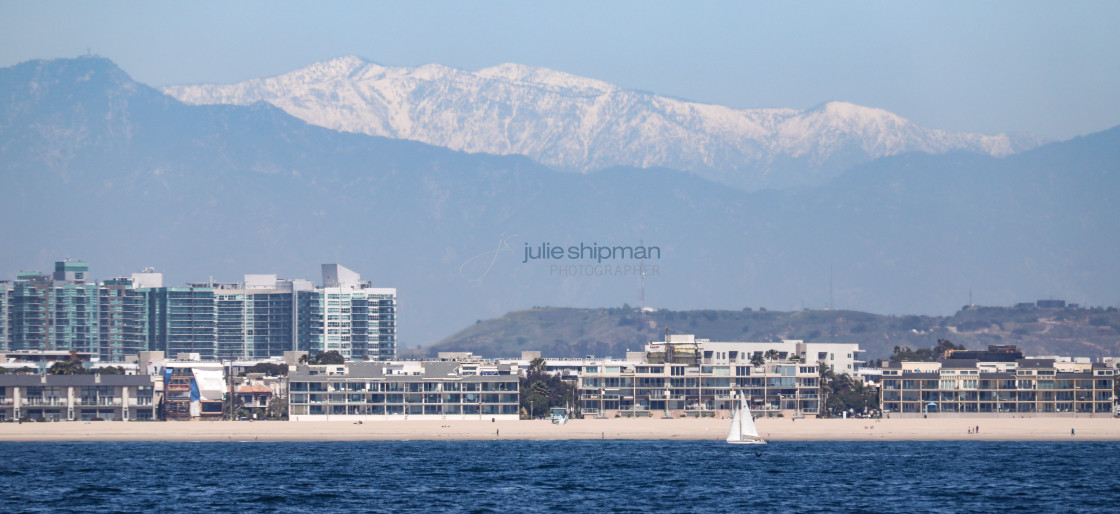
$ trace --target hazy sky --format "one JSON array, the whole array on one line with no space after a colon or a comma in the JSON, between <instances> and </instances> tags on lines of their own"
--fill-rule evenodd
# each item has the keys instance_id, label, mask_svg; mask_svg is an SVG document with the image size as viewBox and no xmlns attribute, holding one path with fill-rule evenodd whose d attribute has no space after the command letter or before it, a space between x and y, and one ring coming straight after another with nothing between
<instances>
[{"instance_id":1,"label":"hazy sky","mask_svg":"<svg viewBox=\"0 0 1120 514\"><path fill-rule=\"evenodd\" d=\"M1120 2L703 2L398 2L72 2L0 2L0 67L36 58L72 57L89 51L111 59L139 81L155 86L191 83L226 83L279 74L319 61L352 54L386 65L413 66L434 62L471 71L507 62L546 67L663 95L742 108L769 107L807 108L833 99L886 109L928 127L983 133L1021 131L1062 139L1120 125Z\"/></svg>"}]
</instances>

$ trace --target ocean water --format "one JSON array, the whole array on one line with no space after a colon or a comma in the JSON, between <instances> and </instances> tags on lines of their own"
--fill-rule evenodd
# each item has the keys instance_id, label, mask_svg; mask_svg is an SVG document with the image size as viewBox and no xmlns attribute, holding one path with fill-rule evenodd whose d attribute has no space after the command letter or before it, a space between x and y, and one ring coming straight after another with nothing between
<instances>
[{"instance_id":1,"label":"ocean water","mask_svg":"<svg viewBox=\"0 0 1120 514\"><path fill-rule=\"evenodd\" d=\"M179 443L121 442L52 443L0 443L0 512L148 511L263 512L319 511L400 512L821 512L833 511L948 512L1023 510L1031 512L1120 511L1120 443L1067 442L779 442L759 447L710 442L626 441L493 441L485 442Z\"/></svg>"}]
</instances>

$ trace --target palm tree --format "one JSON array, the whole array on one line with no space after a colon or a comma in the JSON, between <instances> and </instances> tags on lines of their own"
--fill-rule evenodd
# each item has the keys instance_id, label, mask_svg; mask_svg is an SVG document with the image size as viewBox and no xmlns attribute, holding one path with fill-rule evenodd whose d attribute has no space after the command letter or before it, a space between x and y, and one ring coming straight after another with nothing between
<instances>
[{"instance_id":1,"label":"palm tree","mask_svg":"<svg viewBox=\"0 0 1120 514\"><path fill-rule=\"evenodd\" d=\"M545 360L539 357L531 360L525 375L520 380L521 399L520 397L521 409L526 416L533 418L547 414L550 408L564 406L575 394L575 388L562 380L559 376L551 375L547 372L547 364Z\"/></svg>"},{"instance_id":2,"label":"palm tree","mask_svg":"<svg viewBox=\"0 0 1120 514\"><path fill-rule=\"evenodd\" d=\"M768 388L769 380L764 371L763 378L763 386L764 390L763 399L763 404L765 408L769 405ZM779 352L774 349L768 349L764 355L766 360L771 361L776 360L779 356Z\"/></svg>"},{"instance_id":3,"label":"palm tree","mask_svg":"<svg viewBox=\"0 0 1120 514\"><path fill-rule=\"evenodd\" d=\"M529 366L528 373L533 374L543 374L546 370L547 364L545 360L540 357L536 357L530 361Z\"/></svg>"},{"instance_id":4,"label":"palm tree","mask_svg":"<svg viewBox=\"0 0 1120 514\"><path fill-rule=\"evenodd\" d=\"M774 349L770 349L765 352L765 356L768 361L774 361L779 359L781 355L780 352ZM764 377L764 402L768 404L768 378ZM780 404L778 408L781 408Z\"/></svg>"},{"instance_id":5,"label":"palm tree","mask_svg":"<svg viewBox=\"0 0 1120 514\"><path fill-rule=\"evenodd\" d=\"M765 360L761 352L757 352L752 355L750 362L751 366L755 368L762 368L765 364ZM765 397L766 379L764 375L762 378L763 382L764 392L763 398L763 402L765 402Z\"/></svg>"},{"instance_id":6,"label":"palm tree","mask_svg":"<svg viewBox=\"0 0 1120 514\"><path fill-rule=\"evenodd\" d=\"M828 416L829 411L827 407L827 402L828 398L832 392L832 383L835 376L833 370L823 361L819 361L819 367L820 371L819 376L820 377L819 388L821 393L820 404L821 411Z\"/></svg>"}]
</instances>

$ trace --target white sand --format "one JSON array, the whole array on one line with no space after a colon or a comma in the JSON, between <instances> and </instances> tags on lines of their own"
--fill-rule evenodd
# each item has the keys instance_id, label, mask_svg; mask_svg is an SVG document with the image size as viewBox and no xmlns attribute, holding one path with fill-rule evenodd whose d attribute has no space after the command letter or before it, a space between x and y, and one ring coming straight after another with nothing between
<instances>
[{"instance_id":1,"label":"white sand","mask_svg":"<svg viewBox=\"0 0 1120 514\"><path fill-rule=\"evenodd\" d=\"M0 441L349 441L372 440L483 440L506 439L531 440L598 439L717 440L725 438L730 422L725 419L654 419L597 419L573 420L561 426L547 421L396 421L369 422L359 425L348 422L225 421L207 422L95 422L0 423ZM771 441L964 440L1095 440L1120 441L1120 419L1099 418L1001 418L860 420L856 419L792 420L788 417L757 420L758 432ZM979 433L969 434L967 428L979 425Z\"/></svg>"}]
</instances>

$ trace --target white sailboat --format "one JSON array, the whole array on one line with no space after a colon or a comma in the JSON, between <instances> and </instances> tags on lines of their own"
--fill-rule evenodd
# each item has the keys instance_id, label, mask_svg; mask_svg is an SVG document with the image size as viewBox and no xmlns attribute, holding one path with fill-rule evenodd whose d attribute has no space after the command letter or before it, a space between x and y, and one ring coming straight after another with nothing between
<instances>
[{"instance_id":1,"label":"white sailboat","mask_svg":"<svg viewBox=\"0 0 1120 514\"><path fill-rule=\"evenodd\" d=\"M740 397L740 401L732 416L732 423L726 441L735 444L766 444L765 440L761 438L754 423L745 395Z\"/></svg>"}]
</instances>

